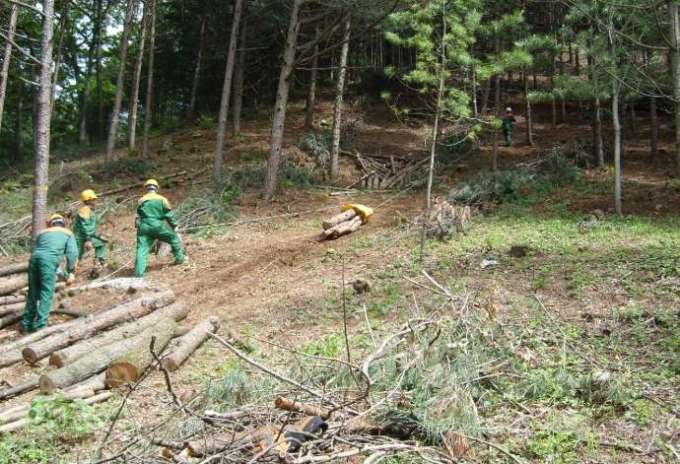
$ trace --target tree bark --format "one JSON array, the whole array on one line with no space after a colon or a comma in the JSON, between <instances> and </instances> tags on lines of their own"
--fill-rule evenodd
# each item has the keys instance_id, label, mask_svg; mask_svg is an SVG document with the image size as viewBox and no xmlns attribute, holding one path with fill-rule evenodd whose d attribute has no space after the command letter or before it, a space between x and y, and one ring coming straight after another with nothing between
<instances>
[{"instance_id":1,"label":"tree bark","mask_svg":"<svg viewBox=\"0 0 680 464\"><path fill-rule=\"evenodd\" d=\"M0 128L1 130L4 108L4 101L5 103L7 85L9 77L9 68L11 60L12 50L12 45L11 43L14 39L16 29L18 14L18 7L16 4L12 4L11 8L8 32L7 33L8 40L6 42L2 66L0 73Z\"/></svg>"},{"instance_id":2,"label":"tree bark","mask_svg":"<svg viewBox=\"0 0 680 464\"><path fill-rule=\"evenodd\" d=\"M241 26L240 43L240 49L235 71L234 84L233 121L233 133L238 135L241 131L241 117L243 101L244 83L244 78L246 62L247 38L247 23L245 15L244 15Z\"/></svg>"},{"instance_id":3,"label":"tree bark","mask_svg":"<svg viewBox=\"0 0 680 464\"><path fill-rule=\"evenodd\" d=\"M20 321L22 316L20 312L14 312L12 313L0 316L0 329L10 326Z\"/></svg>"},{"instance_id":4,"label":"tree bark","mask_svg":"<svg viewBox=\"0 0 680 464\"><path fill-rule=\"evenodd\" d=\"M144 11L140 27L139 42L139 49L136 59L132 85L132 92L130 100L130 113L128 127L128 149L131 153L135 151L136 145L137 121L138 117L139 95L142 69L144 57L146 38L148 23L148 12L147 8L143 6Z\"/></svg>"},{"instance_id":5,"label":"tree bark","mask_svg":"<svg viewBox=\"0 0 680 464\"><path fill-rule=\"evenodd\" d=\"M24 273L0 279L0 295L7 295L19 290L27 286L28 284L28 275Z\"/></svg>"},{"instance_id":6,"label":"tree bark","mask_svg":"<svg viewBox=\"0 0 680 464\"><path fill-rule=\"evenodd\" d=\"M41 51L41 61L39 79L39 87L37 97L37 112L34 123L35 140L34 145L35 156L34 165L34 182L32 224L32 235L34 239L46 225L47 215L47 196L49 185L50 128L51 121L52 67L54 4L54 0L43 0L43 17Z\"/></svg>"},{"instance_id":7,"label":"tree bark","mask_svg":"<svg viewBox=\"0 0 680 464\"><path fill-rule=\"evenodd\" d=\"M200 82L201 70L203 56L205 44L205 32L207 20L207 14L204 14L201 23L199 38L199 48L196 60L193 77L189 104L187 114L187 119L190 121L195 118L196 102L198 87Z\"/></svg>"},{"instance_id":8,"label":"tree bark","mask_svg":"<svg viewBox=\"0 0 680 464\"><path fill-rule=\"evenodd\" d=\"M114 152L117 136L120 113L122 103L125 71L127 63L127 58L129 42L129 36L133 14L135 7L136 0L128 0L122 35L121 37L119 63L114 104L112 112L107 143L106 158L106 162L113 162L113 150Z\"/></svg>"},{"instance_id":9,"label":"tree bark","mask_svg":"<svg viewBox=\"0 0 680 464\"><path fill-rule=\"evenodd\" d=\"M153 326L163 319L171 319L178 321L185 318L189 311L188 307L180 303L175 303L157 310L150 314L135 321L130 322L98 336L84 340L76 344L51 354L49 364L54 366L60 368L75 361L86 354L96 351L102 347L114 343L119 340L132 337Z\"/></svg>"},{"instance_id":10,"label":"tree bark","mask_svg":"<svg viewBox=\"0 0 680 464\"><path fill-rule=\"evenodd\" d=\"M319 53L320 27L317 25L315 29L315 46L313 51L312 64L312 68L310 74L310 78L309 87L306 100L305 117L305 128L312 129L314 121L314 109L316 102L316 95L318 75Z\"/></svg>"},{"instance_id":11,"label":"tree bark","mask_svg":"<svg viewBox=\"0 0 680 464\"><path fill-rule=\"evenodd\" d=\"M621 128L619 110L619 103L620 89L618 84L614 79L612 86L612 117L614 132L614 149L615 171L615 210L618 215L622 215L622 174L621 169L622 145Z\"/></svg>"},{"instance_id":12,"label":"tree bark","mask_svg":"<svg viewBox=\"0 0 680 464\"><path fill-rule=\"evenodd\" d=\"M279 80L273 118L271 147L268 159L266 172L264 198L269 202L273 197L278 185L278 178L281 156L290 84L290 78L294 68L298 33L300 28L299 12L304 0L293 0L282 67Z\"/></svg>"},{"instance_id":13,"label":"tree bark","mask_svg":"<svg viewBox=\"0 0 680 464\"><path fill-rule=\"evenodd\" d=\"M208 338L210 333L214 333L219 326L219 320L215 317L210 317L197 325L186 334L179 339L176 346L172 348L170 354L163 358L163 366L170 371L176 371L187 358Z\"/></svg>"},{"instance_id":14,"label":"tree bark","mask_svg":"<svg viewBox=\"0 0 680 464\"><path fill-rule=\"evenodd\" d=\"M604 168L605 164L604 155L603 130L602 132L602 118L601 103L599 95L597 95L594 104L595 110L594 133L594 145L599 168Z\"/></svg>"},{"instance_id":15,"label":"tree bark","mask_svg":"<svg viewBox=\"0 0 680 464\"><path fill-rule=\"evenodd\" d=\"M161 353L172 338L177 327L177 323L172 319L165 319L136 337L131 339L124 340L120 345L122 349L111 361L105 375L105 382L108 388L117 388L126 384L131 384L137 381L154 360L150 350L151 339L155 338L154 349L156 353Z\"/></svg>"},{"instance_id":16,"label":"tree bark","mask_svg":"<svg viewBox=\"0 0 680 464\"><path fill-rule=\"evenodd\" d=\"M535 145L534 144L533 137L533 129L532 110L531 103L529 97L529 87L527 73L524 71L523 75L524 95L525 99L526 125L526 143L531 146Z\"/></svg>"},{"instance_id":17,"label":"tree bark","mask_svg":"<svg viewBox=\"0 0 680 464\"><path fill-rule=\"evenodd\" d=\"M28 261L7 265L0 267L0 277L11 275L13 274L24 273L28 271Z\"/></svg>"},{"instance_id":18,"label":"tree bark","mask_svg":"<svg viewBox=\"0 0 680 464\"><path fill-rule=\"evenodd\" d=\"M501 113L501 83L500 81L501 77L499 73L495 77L494 104L495 117L499 117ZM498 169L498 159L499 137L499 130L494 128L494 133L492 157L492 169L495 173ZM495 39L495 50L497 56L500 52L500 40L497 36Z\"/></svg>"},{"instance_id":19,"label":"tree bark","mask_svg":"<svg viewBox=\"0 0 680 464\"><path fill-rule=\"evenodd\" d=\"M343 100L347 70L347 65L351 28L351 16L348 15L345 22L345 28L343 38L343 43L341 50L339 64L338 77L336 85L336 96L335 101L331 149L330 172L330 178L333 182L337 177L339 170L339 158L342 123Z\"/></svg>"},{"instance_id":20,"label":"tree bark","mask_svg":"<svg viewBox=\"0 0 680 464\"><path fill-rule=\"evenodd\" d=\"M657 100L656 96L650 96L650 146L651 158L655 160L658 158L658 129Z\"/></svg>"},{"instance_id":21,"label":"tree bark","mask_svg":"<svg viewBox=\"0 0 680 464\"><path fill-rule=\"evenodd\" d=\"M143 157L146 158L149 156L149 136L152 123L153 113L153 89L155 48L156 32L157 10L157 0L151 0L151 24L149 33L150 35L149 39L147 80L146 99L144 108L145 112L144 117L143 152Z\"/></svg>"},{"instance_id":22,"label":"tree bark","mask_svg":"<svg viewBox=\"0 0 680 464\"><path fill-rule=\"evenodd\" d=\"M22 350L22 355L27 362L32 364L56 351L64 348L93 335L100 331L108 328L127 320L141 317L173 302L174 294L170 290L142 297L90 317L76 320L77 323L62 332L53 335L28 346Z\"/></svg>"},{"instance_id":23,"label":"tree bark","mask_svg":"<svg viewBox=\"0 0 680 464\"><path fill-rule=\"evenodd\" d=\"M323 221L322 226L324 230L327 230L338 225L339 224L350 220L356 217L358 215L354 209L350 209L346 211L334 216L327 220Z\"/></svg>"},{"instance_id":24,"label":"tree bark","mask_svg":"<svg viewBox=\"0 0 680 464\"><path fill-rule=\"evenodd\" d=\"M61 18L59 28L59 38L56 53L56 57L54 67L53 84L51 98L51 104L54 105L57 87L60 79L59 75L62 62L64 39L68 33L69 18L71 2L68 1L63 3Z\"/></svg>"},{"instance_id":25,"label":"tree bark","mask_svg":"<svg viewBox=\"0 0 680 464\"><path fill-rule=\"evenodd\" d=\"M680 10L680 5L675 1L669 2L671 31L670 35L672 47L671 52L672 75L673 83L674 116L675 132L674 130L675 144L676 175L680 177Z\"/></svg>"},{"instance_id":26,"label":"tree bark","mask_svg":"<svg viewBox=\"0 0 680 464\"><path fill-rule=\"evenodd\" d=\"M7 305L25 302L26 298L27 297L21 296L11 295L9 296L4 296L0 297L0 305ZM2 351L1 348L0 351Z\"/></svg>"},{"instance_id":27,"label":"tree bark","mask_svg":"<svg viewBox=\"0 0 680 464\"><path fill-rule=\"evenodd\" d=\"M17 102L16 115L14 123L14 161L18 163L23 157L24 148L23 150L24 143L22 131L23 110L24 100L23 102L24 94L24 82L18 79L16 82L17 90Z\"/></svg>"},{"instance_id":28,"label":"tree bark","mask_svg":"<svg viewBox=\"0 0 680 464\"><path fill-rule=\"evenodd\" d=\"M213 177L215 185L220 185L222 181L222 171L224 156L224 144L232 86L233 73L235 64L237 44L238 40L243 0L236 0L234 11L227 59L222 91L219 116L218 121L216 150L215 152Z\"/></svg>"},{"instance_id":29,"label":"tree bark","mask_svg":"<svg viewBox=\"0 0 680 464\"><path fill-rule=\"evenodd\" d=\"M341 236L349 234L359 229L363 223L362 219L360 217L356 217L348 221L343 222L324 231L323 232L322 238L327 239L336 239Z\"/></svg>"},{"instance_id":30,"label":"tree bark","mask_svg":"<svg viewBox=\"0 0 680 464\"><path fill-rule=\"evenodd\" d=\"M102 4L103 0L96 0L96 9L95 14L96 16L94 34L96 37L96 65L95 69L96 75L97 94L98 114L98 125L97 132L99 140L103 140L105 127L105 110L103 93L102 70L102 37L103 21L104 21Z\"/></svg>"}]
</instances>

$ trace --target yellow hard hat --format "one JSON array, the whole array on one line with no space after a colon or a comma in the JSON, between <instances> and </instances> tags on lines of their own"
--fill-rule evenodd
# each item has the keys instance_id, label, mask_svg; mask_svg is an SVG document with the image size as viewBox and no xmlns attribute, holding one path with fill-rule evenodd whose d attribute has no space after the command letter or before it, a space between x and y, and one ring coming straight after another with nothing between
<instances>
[{"instance_id":1,"label":"yellow hard hat","mask_svg":"<svg viewBox=\"0 0 680 464\"><path fill-rule=\"evenodd\" d=\"M150 187L154 187L157 189L159 189L159 183L154 179L149 179L144 183L144 187L146 188Z\"/></svg>"},{"instance_id":2,"label":"yellow hard hat","mask_svg":"<svg viewBox=\"0 0 680 464\"><path fill-rule=\"evenodd\" d=\"M62 225L65 224L65 220L63 216L61 214L55 213L50 216L49 221L48 221L50 225L54 225L56 223L61 223Z\"/></svg>"},{"instance_id":3,"label":"yellow hard hat","mask_svg":"<svg viewBox=\"0 0 680 464\"><path fill-rule=\"evenodd\" d=\"M97 199L98 197L93 189L85 189L81 194L81 202L85 202Z\"/></svg>"}]
</instances>

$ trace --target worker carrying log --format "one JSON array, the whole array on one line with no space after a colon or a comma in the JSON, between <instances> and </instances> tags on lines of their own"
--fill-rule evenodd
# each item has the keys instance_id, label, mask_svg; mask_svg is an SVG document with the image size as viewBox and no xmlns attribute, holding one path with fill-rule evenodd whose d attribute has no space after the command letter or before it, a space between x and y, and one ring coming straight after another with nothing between
<instances>
[{"instance_id":1,"label":"worker carrying log","mask_svg":"<svg viewBox=\"0 0 680 464\"><path fill-rule=\"evenodd\" d=\"M22 330L27 333L35 332L46 327L52 304L57 278L58 268L61 262L66 258L66 279L67 285L71 285L75 280L78 256L78 248L72 231L66 228L64 217L59 214L53 214L48 221L48 228L40 232L36 240L33 251L29 261L28 278L28 293L25 307L21 322Z\"/></svg>"},{"instance_id":2,"label":"worker carrying log","mask_svg":"<svg viewBox=\"0 0 680 464\"><path fill-rule=\"evenodd\" d=\"M146 269L150 250L155 240L167 243L171 246L176 265L184 263L186 259L181 241L176 232L177 223L169 201L158 193L159 185L155 179L148 179L144 185L146 194L140 198L138 202L136 228L137 226L137 242L135 272L136 277L143 277Z\"/></svg>"},{"instance_id":3,"label":"worker carrying log","mask_svg":"<svg viewBox=\"0 0 680 464\"><path fill-rule=\"evenodd\" d=\"M98 235L97 230L97 216L95 212L97 196L94 190L88 189L81 192L81 199L83 206L79 211L75 219L73 229L78 249L79 259L82 259L86 251L93 248L95 253L95 266L100 267L105 264L106 256L106 239Z\"/></svg>"}]
</instances>

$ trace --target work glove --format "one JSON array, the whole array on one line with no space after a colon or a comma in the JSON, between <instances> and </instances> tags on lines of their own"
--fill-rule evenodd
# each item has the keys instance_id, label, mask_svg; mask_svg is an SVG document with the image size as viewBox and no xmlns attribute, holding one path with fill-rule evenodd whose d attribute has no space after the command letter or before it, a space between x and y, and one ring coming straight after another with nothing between
<instances>
[{"instance_id":1,"label":"work glove","mask_svg":"<svg viewBox=\"0 0 680 464\"><path fill-rule=\"evenodd\" d=\"M66 281L66 285L69 286L73 285L75 283L76 277L74 273L70 273L67 278Z\"/></svg>"},{"instance_id":2,"label":"work glove","mask_svg":"<svg viewBox=\"0 0 680 464\"><path fill-rule=\"evenodd\" d=\"M93 250L93 246L91 240L90 242L89 240L84 243L84 248L86 252L90 252Z\"/></svg>"}]
</instances>

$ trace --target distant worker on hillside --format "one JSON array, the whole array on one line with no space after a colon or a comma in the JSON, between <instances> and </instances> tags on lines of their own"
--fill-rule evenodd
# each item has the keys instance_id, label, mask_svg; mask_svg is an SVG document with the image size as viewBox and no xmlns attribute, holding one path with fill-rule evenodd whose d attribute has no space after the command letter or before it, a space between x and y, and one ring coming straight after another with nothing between
<instances>
[{"instance_id":1,"label":"distant worker on hillside","mask_svg":"<svg viewBox=\"0 0 680 464\"><path fill-rule=\"evenodd\" d=\"M78 256L78 250L74 234L65 227L65 218L58 214L53 214L48 221L48 228L44 230L38 235L29 263L28 275L29 279L29 286L26 304L21 323L21 327L25 333L31 333L46 327L52 304L57 278L58 268L61 262L66 258L66 285L71 285L75 280Z\"/></svg>"},{"instance_id":2,"label":"distant worker on hillside","mask_svg":"<svg viewBox=\"0 0 680 464\"><path fill-rule=\"evenodd\" d=\"M79 259L82 259L86 251L93 248L95 252L95 266L103 266L106 259L106 239L102 238L97 232L97 217L95 213L97 196L93 190L88 189L81 192L81 199L83 206L79 211L75 219L73 229L78 247Z\"/></svg>"},{"instance_id":3,"label":"distant worker on hillside","mask_svg":"<svg viewBox=\"0 0 680 464\"><path fill-rule=\"evenodd\" d=\"M135 270L135 275L142 278L145 273L150 250L155 240L159 240L170 245L175 259L175 264L183 264L186 259L181 241L175 231L177 224L169 201L158 193L159 185L155 179L148 179L144 185L146 194L139 199L137 211L138 216L136 224L137 230L137 244Z\"/></svg>"},{"instance_id":4,"label":"distant worker on hillside","mask_svg":"<svg viewBox=\"0 0 680 464\"><path fill-rule=\"evenodd\" d=\"M512 137L514 125L516 121L511 107L507 107L505 114L502 121L502 129L505 142L507 146L512 146Z\"/></svg>"}]
</instances>

